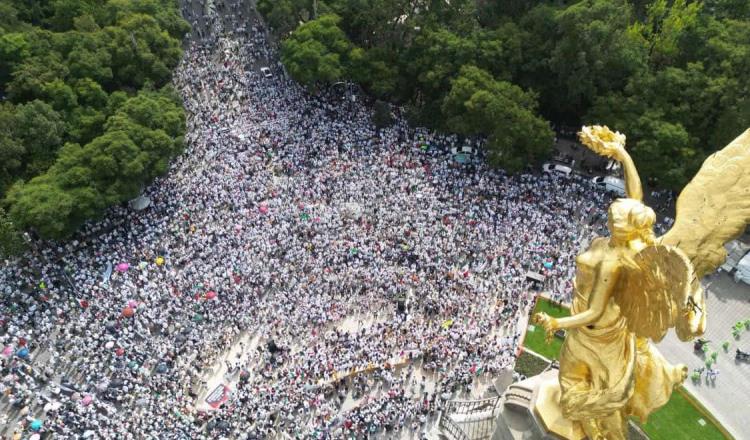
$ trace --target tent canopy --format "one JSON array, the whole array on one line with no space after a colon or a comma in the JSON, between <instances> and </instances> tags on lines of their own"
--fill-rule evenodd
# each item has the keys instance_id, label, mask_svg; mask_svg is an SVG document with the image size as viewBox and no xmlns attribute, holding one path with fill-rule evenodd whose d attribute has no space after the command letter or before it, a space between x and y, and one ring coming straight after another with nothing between
<instances>
[{"instance_id":1,"label":"tent canopy","mask_svg":"<svg viewBox=\"0 0 750 440\"><path fill-rule=\"evenodd\" d=\"M148 196L142 195L130 201L129 204L133 210L140 211L148 207L151 203L151 199Z\"/></svg>"},{"instance_id":2,"label":"tent canopy","mask_svg":"<svg viewBox=\"0 0 750 440\"><path fill-rule=\"evenodd\" d=\"M531 271L528 271L525 276L527 280L531 280L535 282L543 283L545 280L545 276L539 273Z\"/></svg>"}]
</instances>

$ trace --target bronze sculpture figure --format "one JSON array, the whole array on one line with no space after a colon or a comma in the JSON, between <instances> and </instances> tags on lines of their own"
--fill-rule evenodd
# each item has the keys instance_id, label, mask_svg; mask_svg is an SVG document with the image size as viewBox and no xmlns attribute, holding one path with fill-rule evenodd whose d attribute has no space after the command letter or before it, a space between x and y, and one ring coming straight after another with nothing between
<instances>
[{"instance_id":1,"label":"bronze sculpture figure","mask_svg":"<svg viewBox=\"0 0 750 440\"><path fill-rule=\"evenodd\" d=\"M628 417L635 416L645 422L650 413L667 403L674 388L686 378L687 367L668 363L650 343L660 341L670 328L674 328L679 338L685 342L703 333L706 325L706 307L700 280L705 275L714 271L726 258L724 244L740 235L750 220L750 129L722 150L709 157L693 180L687 185L678 198L676 220L671 230L659 238L654 235L655 214L642 200L641 182L632 159L625 149L625 136L601 126L585 127L579 135L583 143L597 153L622 163L628 198L615 200L610 206L608 224L611 236L595 239L587 250L578 256L571 317L557 319L541 313L534 316L535 321L544 326L548 339L558 328L568 331L560 355L559 386L559 402L542 402L541 405L558 405L563 417L578 425L590 440L626 438Z\"/></svg>"}]
</instances>

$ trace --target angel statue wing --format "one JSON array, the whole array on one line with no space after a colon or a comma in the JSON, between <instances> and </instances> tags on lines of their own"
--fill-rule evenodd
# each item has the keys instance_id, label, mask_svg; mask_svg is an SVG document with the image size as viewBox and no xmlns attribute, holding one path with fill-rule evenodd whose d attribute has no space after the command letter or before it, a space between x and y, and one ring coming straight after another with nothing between
<instances>
[{"instance_id":1,"label":"angel statue wing","mask_svg":"<svg viewBox=\"0 0 750 440\"><path fill-rule=\"evenodd\" d=\"M696 280L716 270L725 260L727 255L724 244L740 236L750 221L750 128L723 149L713 154L706 160L697 174L681 193L677 201L675 222L672 228L658 240L662 244L677 247L684 252L693 264Z\"/></svg>"},{"instance_id":2,"label":"angel statue wing","mask_svg":"<svg viewBox=\"0 0 750 440\"><path fill-rule=\"evenodd\" d=\"M644 248L625 264L614 298L627 322L628 328L639 337L649 338L656 342L661 341L670 328L674 327L679 338L684 342L704 333L706 321L705 300L700 282L701 278L717 269L726 259L725 244L742 234L750 220L750 131L749 129L726 147L708 158L692 181L687 185L678 198L676 221L672 228L653 245Z\"/></svg>"},{"instance_id":3,"label":"angel statue wing","mask_svg":"<svg viewBox=\"0 0 750 440\"><path fill-rule=\"evenodd\" d=\"M649 338L656 342L661 341L671 327L675 327L678 323L692 290L691 283L694 278L693 269L686 255L678 248L657 244L644 248L625 264L617 287L614 291L614 298L627 322L628 329L640 337Z\"/></svg>"}]
</instances>

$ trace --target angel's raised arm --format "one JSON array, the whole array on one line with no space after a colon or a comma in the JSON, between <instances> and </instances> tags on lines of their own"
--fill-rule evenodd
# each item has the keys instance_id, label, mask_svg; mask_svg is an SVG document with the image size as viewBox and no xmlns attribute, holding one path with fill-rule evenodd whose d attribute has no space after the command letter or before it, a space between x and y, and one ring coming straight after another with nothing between
<instances>
[{"instance_id":1,"label":"angel's raised arm","mask_svg":"<svg viewBox=\"0 0 750 440\"><path fill-rule=\"evenodd\" d=\"M642 185L638 172L632 159L625 149L625 135L618 132L613 132L606 126L595 126L584 126L579 134L580 141L585 145L598 154L619 161L623 168L625 187L628 198L642 201L643 197Z\"/></svg>"},{"instance_id":2,"label":"angel's raised arm","mask_svg":"<svg viewBox=\"0 0 750 440\"><path fill-rule=\"evenodd\" d=\"M625 187L628 198L634 199L640 201L643 199L643 194L641 181L637 170L633 160L629 154L623 148L621 155L618 159L622 165L625 183Z\"/></svg>"}]
</instances>

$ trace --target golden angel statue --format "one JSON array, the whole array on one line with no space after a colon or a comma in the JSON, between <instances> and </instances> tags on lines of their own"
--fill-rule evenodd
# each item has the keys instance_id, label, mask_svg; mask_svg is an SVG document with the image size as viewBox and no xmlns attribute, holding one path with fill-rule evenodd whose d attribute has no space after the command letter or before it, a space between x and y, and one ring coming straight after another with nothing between
<instances>
[{"instance_id":1,"label":"golden angel statue","mask_svg":"<svg viewBox=\"0 0 750 440\"><path fill-rule=\"evenodd\" d=\"M642 187L634 162L625 149L625 136L601 126L584 127L579 135L582 142L594 151L622 163L627 197L615 200L608 209L609 238L596 238L587 250L578 256L571 316L557 319L542 313L535 315L534 320L543 326L548 337L560 328L568 331L560 353L559 385L560 389L559 408L564 418L578 424L590 440L627 438L627 418L634 415L644 422L650 413L667 403L675 386L683 382L687 374L686 366L669 364L649 341L660 342L670 328L674 328L679 338L685 342L703 333L706 323L706 309L700 279L718 268L726 258L725 243L739 236L750 221L750 129L707 159L698 173L678 197L675 224L664 236L656 237L653 231L656 213L642 202Z\"/></svg>"}]
</instances>

